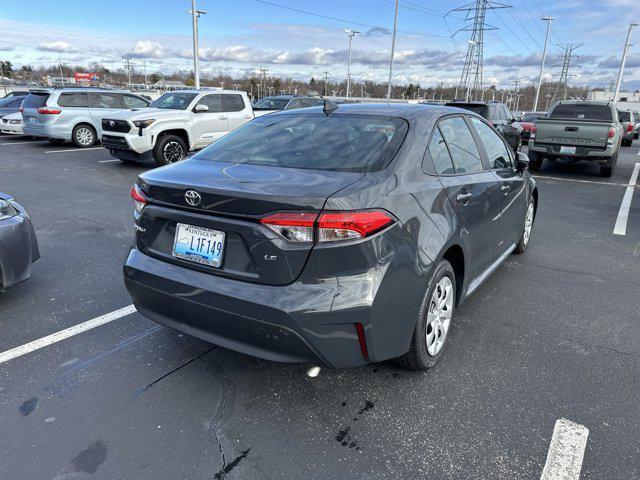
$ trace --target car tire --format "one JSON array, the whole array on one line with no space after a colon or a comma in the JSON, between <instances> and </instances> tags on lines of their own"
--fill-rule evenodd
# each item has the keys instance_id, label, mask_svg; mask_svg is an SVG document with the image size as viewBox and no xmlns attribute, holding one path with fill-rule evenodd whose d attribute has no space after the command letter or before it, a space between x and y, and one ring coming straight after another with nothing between
<instances>
[{"instance_id":1,"label":"car tire","mask_svg":"<svg viewBox=\"0 0 640 480\"><path fill-rule=\"evenodd\" d=\"M605 177L611 177L613 174L617 161L619 154L619 150L618 152L610 158L608 164L606 165L601 165L600 168L600 176Z\"/></svg>"},{"instance_id":2,"label":"car tire","mask_svg":"<svg viewBox=\"0 0 640 480\"><path fill-rule=\"evenodd\" d=\"M176 135L167 134L159 137L153 150L153 156L157 164L160 166L168 165L184 159L188 153L188 149L183 139Z\"/></svg>"},{"instance_id":3,"label":"car tire","mask_svg":"<svg viewBox=\"0 0 640 480\"><path fill-rule=\"evenodd\" d=\"M539 152L534 152L530 151L528 154L529 162L529 170L534 171L536 171L540 169L542 165L543 159Z\"/></svg>"},{"instance_id":4,"label":"car tire","mask_svg":"<svg viewBox=\"0 0 640 480\"><path fill-rule=\"evenodd\" d=\"M535 203L533 197L531 197L528 203L524 221L524 225L523 232L515 248L514 253L524 253L527 249L535 218Z\"/></svg>"},{"instance_id":5,"label":"car tire","mask_svg":"<svg viewBox=\"0 0 640 480\"><path fill-rule=\"evenodd\" d=\"M442 355L446 345L448 333L451 329L456 296L456 283L454 270L448 261L442 260L438 265L435 271L430 285L422 302L412 337L409 351L398 359L399 363L406 368L413 370L426 370L434 366Z\"/></svg>"},{"instance_id":6,"label":"car tire","mask_svg":"<svg viewBox=\"0 0 640 480\"><path fill-rule=\"evenodd\" d=\"M79 148L88 148L94 145L96 142L97 135L95 129L91 126L87 124L80 124L75 126L72 132L72 141L75 146Z\"/></svg>"},{"instance_id":7,"label":"car tire","mask_svg":"<svg viewBox=\"0 0 640 480\"><path fill-rule=\"evenodd\" d=\"M64 143L64 141L63 139L59 139L49 138L47 139L51 144L56 145L60 145Z\"/></svg>"},{"instance_id":8,"label":"car tire","mask_svg":"<svg viewBox=\"0 0 640 480\"><path fill-rule=\"evenodd\" d=\"M634 135L634 139L639 139L640 137L640 133L635 133Z\"/></svg>"}]
</instances>

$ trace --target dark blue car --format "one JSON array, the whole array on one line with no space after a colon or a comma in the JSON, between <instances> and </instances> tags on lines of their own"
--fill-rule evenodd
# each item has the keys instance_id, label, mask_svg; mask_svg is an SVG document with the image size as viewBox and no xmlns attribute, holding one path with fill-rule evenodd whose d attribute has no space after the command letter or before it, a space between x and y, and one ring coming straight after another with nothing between
<instances>
[{"instance_id":1,"label":"dark blue car","mask_svg":"<svg viewBox=\"0 0 640 480\"><path fill-rule=\"evenodd\" d=\"M322 107L286 111L258 118L220 139L188 160L142 173L131 192L135 202L135 242L124 264L124 281L137 309L147 317L172 328L228 348L270 360L350 368L397 357L408 368L425 369L433 366L442 354L454 311L512 253L527 249L538 202L537 186L527 171L527 156L512 149L488 122L475 113L456 108L421 105L356 104L338 106L328 102Z\"/></svg>"}]
</instances>

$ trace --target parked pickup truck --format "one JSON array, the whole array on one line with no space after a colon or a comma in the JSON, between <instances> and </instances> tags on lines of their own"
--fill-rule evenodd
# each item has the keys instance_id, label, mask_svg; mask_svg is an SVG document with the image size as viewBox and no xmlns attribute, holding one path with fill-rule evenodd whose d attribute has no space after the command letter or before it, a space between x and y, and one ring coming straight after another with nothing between
<instances>
[{"instance_id":1,"label":"parked pickup truck","mask_svg":"<svg viewBox=\"0 0 640 480\"><path fill-rule=\"evenodd\" d=\"M571 100L559 102L553 105L546 118L538 119L529 141L530 170L538 170L541 166L544 159L560 158L570 161L588 160L600 164L600 172L602 176L611 177L617 161L623 135L622 128L618 118L618 112L614 103L607 102Z\"/></svg>"},{"instance_id":2,"label":"parked pickup truck","mask_svg":"<svg viewBox=\"0 0 640 480\"><path fill-rule=\"evenodd\" d=\"M189 151L204 148L230 131L253 119L254 114L246 93L233 90L181 90L164 94L147 108L136 111L114 111L102 120L102 145L110 151L111 155L125 162L136 162L152 156L158 165L162 166L184 159Z\"/></svg>"}]
</instances>

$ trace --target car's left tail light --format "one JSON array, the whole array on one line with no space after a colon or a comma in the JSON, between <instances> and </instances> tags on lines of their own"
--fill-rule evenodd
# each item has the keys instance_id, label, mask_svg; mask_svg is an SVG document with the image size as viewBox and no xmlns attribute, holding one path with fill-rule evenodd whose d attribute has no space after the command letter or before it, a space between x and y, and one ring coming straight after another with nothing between
<instances>
[{"instance_id":1,"label":"car's left tail light","mask_svg":"<svg viewBox=\"0 0 640 480\"><path fill-rule=\"evenodd\" d=\"M382 230L394 223L394 218L387 212L380 210L368 210L364 211L348 211L326 212L319 213L315 212L280 212L269 215L261 219L261 223L268 227L288 241L309 243L313 242L324 243L365 238Z\"/></svg>"},{"instance_id":2,"label":"car's left tail light","mask_svg":"<svg viewBox=\"0 0 640 480\"><path fill-rule=\"evenodd\" d=\"M134 200L135 209L139 214L148 202L148 199L137 184L134 184L130 191L131 198Z\"/></svg>"},{"instance_id":3,"label":"car's left tail light","mask_svg":"<svg viewBox=\"0 0 640 480\"><path fill-rule=\"evenodd\" d=\"M61 113L61 111L62 110L48 107L40 107L42 108L38 108L37 112L40 114L51 115L57 115Z\"/></svg>"},{"instance_id":4,"label":"car's left tail light","mask_svg":"<svg viewBox=\"0 0 640 480\"><path fill-rule=\"evenodd\" d=\"M530 132L530 140L535 140L537 132L537 123L536 125L535 123L531 125Z\"/></svg>"}]
</instances>

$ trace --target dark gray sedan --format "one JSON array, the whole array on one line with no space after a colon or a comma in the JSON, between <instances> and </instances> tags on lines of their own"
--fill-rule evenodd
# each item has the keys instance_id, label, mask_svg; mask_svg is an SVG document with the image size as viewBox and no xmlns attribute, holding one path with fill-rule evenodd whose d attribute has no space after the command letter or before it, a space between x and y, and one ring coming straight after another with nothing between
<instances>
[{"instance_id":1,"label":"dark gray sedan","mask_svg":"<svg viewBox=\"0 0 640 480\"><path fill-rule=\"evenodd\" d=\"M34 230L31 221L23 207L16 203L10 196L0 192L0 291L29 278L31 274L31 267L33 262L40 258L38 246Z\"/></svg>"},{"instance_id":2,"label":"dark gray sedan","mask_svg":"<svg viewBox=\"0 0 640 480\"><path fill-rule=\"evenodd\" d=\"M137 309L148 318L219 345L269 360L341 367L353 367L394 358L411 369L428 369L441 357L456 309L513 253L527 250L538 202L538 190L527 169L527 156L513 151L500 134L477 113L455 108L423 105L358 104L340 105L327 103L321 107L285 111L257 118L222 138L188 160L141 174L133 190L136 238L124 265L124 281Z\"/></svg>"}]
</instances>

